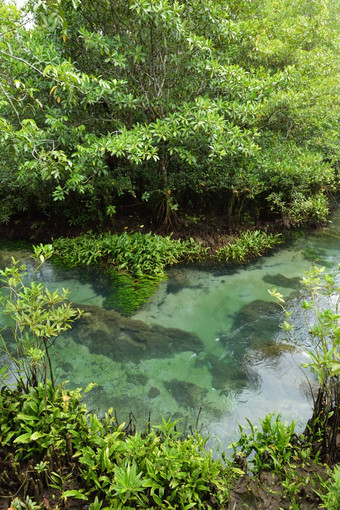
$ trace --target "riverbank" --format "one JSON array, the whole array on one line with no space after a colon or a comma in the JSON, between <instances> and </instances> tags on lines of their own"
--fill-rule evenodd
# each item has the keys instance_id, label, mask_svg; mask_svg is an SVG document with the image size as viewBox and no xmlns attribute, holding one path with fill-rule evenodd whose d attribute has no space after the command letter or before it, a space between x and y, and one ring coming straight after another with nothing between
<instances>
[{"instance_id":1,"label":"riverbank","mask_svg":"<svg viewBox=\"0 0 340 510\"><path fill-rule=\"evenodd\" d=\"M101 225L89 223L81 228L58 223L52 219L23 216L17 217L7 223L0 223L0 236L12 240L25 240L35 243L49 243L53 238L78 236L90 230L95 233L104 232L110 232L119 234L125 232L133 233L137 232L167 235L172 234L172 238L186 240L193 238L195 242L200 243L214 252L237 236L238 232L246 230L265 230L269 233L289 235L292 225L284 219L266 222L262 221L257 222L241 221L236 225L232 226L228 225L225 215L208 215L178 216L176 222L171 230L163 230L148 216L141 216L136 214L118 215L109 223Z\"/></svg>"}]
</instances>

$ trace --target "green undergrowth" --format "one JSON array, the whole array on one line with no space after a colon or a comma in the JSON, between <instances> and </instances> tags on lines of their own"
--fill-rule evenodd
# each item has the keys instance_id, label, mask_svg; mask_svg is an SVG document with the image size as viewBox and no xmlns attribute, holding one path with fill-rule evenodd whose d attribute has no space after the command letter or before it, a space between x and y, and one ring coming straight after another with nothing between
<instances>
[{"instance_id":1,"label":"green undergrowth","mask_svg":"<svg viewBox=\"0 0 340 510\"><path fill-rule=\"evenodd\" d=\"M69 500L80 499L90 503L90 509L153 508L185 509L194 508L222 508L228 500L229 490L233 477L237 476L240 470L230 464L226 466L205 449L205 440L198 434L183 437L176 429L176 422L163 421L161 425L149 428L143 433L131 433L124 424L117 425L111 408L102 419L88 411L81 401L80 390L67 391L61 386L54 389L51 384L40 384L26 393L2 388L0 396L0 447L7 450L6 461L6 476L0 475L0 486L11 480L16 493L17 487L21 485L20 496L24 499L40 492L49 492L49 497L64 504Z\"/></svg>"},{"instance_id":2,"label":"green undergrowth","mask_svg":"<svg viewBox=\"0 0 340 510\"><path fill-rule=\"evenodd\" d=\"M151 277L162 278L166 276L165 271L166 267L182 261L194 261L199 260L206 255L207 250L200 244L191 239L186 241L174 240L169 236L165 237L158 235L137 233L131 234L126 233L118 234L107 233L96 235L90 232L74 238L60 238L53 241L54 254L71 267L103 263L110 265L119 270L123 270L138 277L147 275Z\"/></svg>"},{"instance_id":3,"label":"green undergrowth","mask_svg":"<svg viewBox=\"0 0 340 510\"><path fill-rule=\"evenodd\" d=\"M306 468L313 493L323 503L323 507L336 510L339 492L339 469L329 470L327 479L322 479L313 471L315 463L311 456L312 447L303 435L296 436L294 423L287 424L278 416L268 415L261 422L260 429L249 422L250 430L240 427L240 439L231 445L234 451L233 459L222 452L222 459L215 457L206 447L206 440L197 432L187 436L177 430L178 423L164 420L160 425L151 427L149 423L143 433L134 431L131 425L118 424L112 408L101 418L88 410L82 400L81 389L65 390L62 384L55 388L47 380L24 392L20 385L14 390L3 387L0 393L0 444L3 472L0 476L0 488L8 487L7 496L13 499L12 508L37 509L48 499L50 508L57 510L73 504L75 500L81 500L91 510L128 509L213 509L230 508L233 492L241 477L252 484L263 471L273 473L280 482L281 492L278 497L291 503L290 508L298 508L302 489L307 484L301 473L301 467ZM93 388L91 383L84 392Z\"/></svg>"},{"instance_id":4,"label":"green undergrowth","mask_svg":"<svg viewBox=\"0 0 340 510\"><path fill-rule=\"evenodd\" d=\"M111 281L111 291L104 302L104 307L108 309L114 309L125 316L131 315L146 302L155 290L158 284L166 278L166 268L179 262L186 262L199 261L207 255L207 249L192 239L186 241L174 240L169 236L165 237L158 235L137 233L131 234L126 233L120 234L105 233L97 235L90 232L74 238L61 238L54 240L53 247L55 258L70 267L89 265L103 265Z\"/></svg>"},{"instance_id":5,"label":"green undergrowth","mask_svg":"<svg viewBox=\"0 0 340 510\"><path fill-rule=\"evenodd\" d=\"M283 242L282 238L280 234L268 234L265 232L257 230L253 231L247 230L240 233L239 237L231 243L223 246L217 250L216 255L219 261L224 262L244 263L263 254L277 245Z\"/></svg>"},{"instance_id":6,"label":"green undergrowth","mask_svg":"<svg viewBox=\"0 0 340 510\"><path fill-rule=\"evenodd\" d=\"M319 494L322 502L319 508L324 508L328 510L340 510L340 467L339 465L334 467L334 471L330 470L330 477L322 485L323 492Z\"/></svg>"},{"instance_id":7,"label":"green undergrowth","mask_svg":"<svg viewBox=\"0 0 340 510\"><path fill-rule=\"evenodd\" d=\"M260 430L248 420L250 431L239 424L240 434L239 439L231 445L235 455L240 455L245 458L250 458L250 465L253 472L257 474L264 470L280 471L286 465L299 455L301 455L301 441L295 433L295 425L294 421L289 424L282 421L280 415L274 416L272 412L260 421L261 426ZM310 456L310 446L307 442L305 457Z\"/></svg>"}]
</instances>

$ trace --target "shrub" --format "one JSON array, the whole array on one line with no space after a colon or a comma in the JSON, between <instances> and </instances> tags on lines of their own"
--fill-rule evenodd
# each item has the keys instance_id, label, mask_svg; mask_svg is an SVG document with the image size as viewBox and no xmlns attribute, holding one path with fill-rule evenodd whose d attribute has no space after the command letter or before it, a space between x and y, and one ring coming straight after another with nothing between
<instances>
[{"instance_id":1,"label":"shrub","mask_svg":"<svg viewBox=\"0 0 340 510\"><path fill-rule=\"evenodd\" d=\"M329 213L328 200L326 196L320 193L306 197L300 193L296 193L290 206L287 210L288 218L297 226L309 223L318 223L322 224L326 222Z\"/></svg>"},{"instance_id":2,"label":"shrub","mask_svg":"<svg viewBox=\"0 0 340 510\"><path fill-rule=\"evenodd\" d=\"M13 448L14 456L10 464L19 486L28 473L18 471L16 460L31 459L30 477L36 484L54 489L63 503L72 498L81 499L91 502L96 495L92 508L177 508L188 509L194 507L198 509L209 508L210 497L214 500L214 508L223 508L228 500L230 482L235 473L230 467L225 467L220 460L214 460L211 452L205 450L205 440L198 434L184 438L176 431L176 423L165 421L145 434L128 435L123 424L118 426L112 415L112 408L101 420L94 413L88 413L85 406L81 404L80 390L66 391L60 386L54 389L50 383L45 387L41 384L36 388L32 388L29 394L6 390L0 394L0 447ZM78 483L70 489L70 478Z\"/></svg>"},{"instance_id":3,"label":"shrub","mask_svg":"<svg viewBox=\"0 0 340 510\"><path fill-rule=\"evenodd\" d=\"M54 386L54 379L50 354L50 350L54 343L61 333L67 330L76 319L80 317L82 311L73 309L67 299L67 290L50 292L43 284L32 281L26 284L27 268L25 264L21 265L12 258L12 266L0 271L0 280L2 287L0 294L0 303L3 308L3 313L9 317L15 345L15 355L12 354L3 338L3 349L0 350L10 362L7 366L7 371L11 366L15 367L14 375L25 391L29 391L30 386L37 386L40 381L46 381L48 373ZM35 247L33 257L39 262L35 271L53 254L50 245ZM6 371L0 374L0 381L6 375Z\"/></svg>"}]
</instances>

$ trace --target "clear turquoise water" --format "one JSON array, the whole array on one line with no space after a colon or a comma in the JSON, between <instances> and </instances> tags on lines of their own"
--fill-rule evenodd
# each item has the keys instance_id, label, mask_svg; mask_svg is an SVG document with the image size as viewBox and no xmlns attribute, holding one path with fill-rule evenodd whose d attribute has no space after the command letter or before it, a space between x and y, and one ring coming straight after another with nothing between
<instances>
[{"instance_id":1,"label":"clear turquoise water","mask_svg":"<svg viewBox=\"0 0 340 510\"><path fill-rule=\"evenodd\" d=\"M120 318L115 312L103 310L102 303L108 292L108 282L97 273L89 271L65 271L46 263L36 277L52 289L64 287L70 289L70 299L76 304L86 305L86 314L70 332L59 338L54 353L55 364L59 382L68 379L70 387L84 387L90 382L96 382L98 386L87 395L88 408L101 413L111 406L115 407L119 421L126 421L132 411L140 429L145 427L150 411L152 423L156 423L162 418L180 418L180 424L185 431L195 427L198 413L201 407L199 425L203 433L219 437L223 443L228 442L237 428L237 422L244 422L246 416L254 421L273 411L302 424L310 416L311 404L307 383L298 365L307 358L304 350L297 346L293 355L287 351L279 325L283 318L279 309L272 303L268 289L275 285L284 296L291 310L295 310L294 318L303 343L308 341L298 309L301 293L299 282L303 271L308 269L313 259L332 268L337 267L340 244L340 209L333 217L329 228L317 230L286 245L278 251L246 266L210 268L182 267L170 270L168 281L163 283L145 306L129 320ZM1 251L0 265L8 265L11 255L27 263L31 272L33 267L27 251L13 252Z\"/></svg>"}]
</instances>

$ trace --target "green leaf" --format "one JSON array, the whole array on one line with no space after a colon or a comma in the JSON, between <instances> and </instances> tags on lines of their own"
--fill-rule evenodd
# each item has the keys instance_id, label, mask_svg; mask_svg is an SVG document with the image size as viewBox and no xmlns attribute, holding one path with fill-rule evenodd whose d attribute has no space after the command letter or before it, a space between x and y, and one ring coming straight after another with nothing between
<instances>
[{"instance_id":1,"label":"green leaf","mask_svg":"<svg viewBox=\"0 0 340 510\"><path fill-rule=\"evenodd\" d=\"M30 442L31 440L31 432L27 433L22 434L16 438L13 442L14 443L20 443L25 444Z\"/></svg>"},{"instance_id":2,"label":"green leaf","mask_svg":"<svg viewBox=\"0 0 340 510\"><path fill-rule=\"evenodd\" d=\"M32 415L28 415L23 413L18 413L16 417L17 420L27 421L29 422L34 421L38 421L40 418L36 416Z\"/></svg>"},{"instance_id":3,"label":"green leaf","mask_svg":"<svg viewBox=\"0 0 340 510\"><path fill-rule=\"evenodd\" d=\"M89 497L85 494L84 494L82 490L68 490L63 492L62 491L61 497L62 499L66 499L72 497L76 499L87 500L88 498Z\"/></svg>"},{"instance_id":4,"label":"green leaf","mask_svg":"<svg viewBox=\"0 0 340 510\"><path fill-rule=\"evenodd\" d=\"M46 433L41 432L37 431L33 433L30 437L31 440L34 441L42 437L46 436Z\"/></svg>"},{"instance_id":5,"label":"green leaf","mask_svg":"<svg viewBox=\"0 0 340 510\"><path fill-rule=\"evenodd\" d=\"M84 391L84 394L88 393L90 391L95 387L97 386L97 383L89 383L86 387Z\"/></svg>"}]
</instances>

